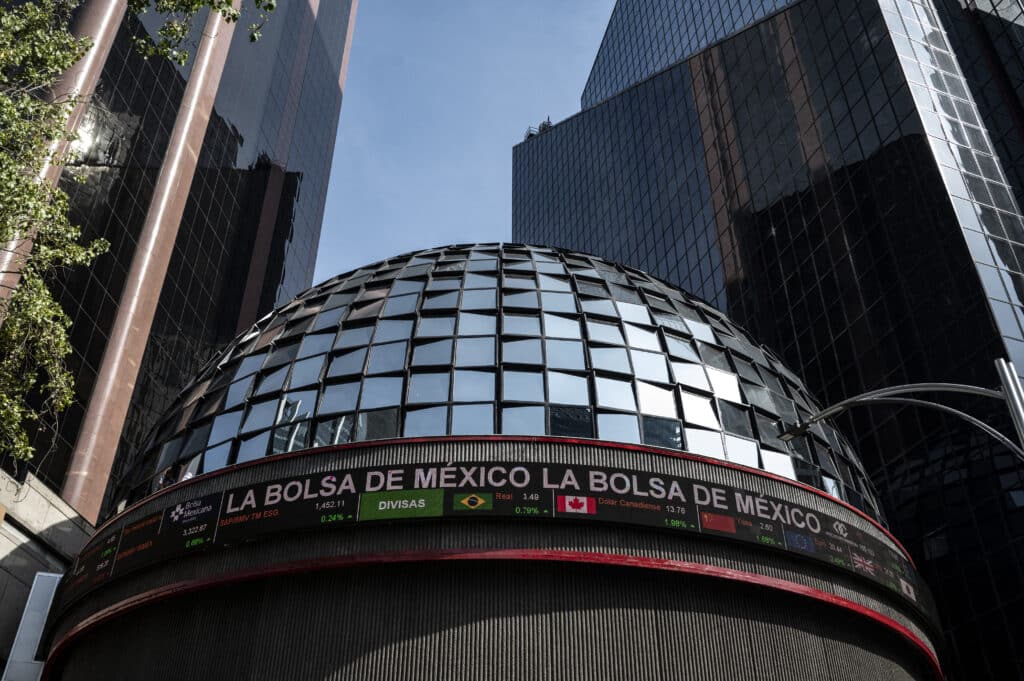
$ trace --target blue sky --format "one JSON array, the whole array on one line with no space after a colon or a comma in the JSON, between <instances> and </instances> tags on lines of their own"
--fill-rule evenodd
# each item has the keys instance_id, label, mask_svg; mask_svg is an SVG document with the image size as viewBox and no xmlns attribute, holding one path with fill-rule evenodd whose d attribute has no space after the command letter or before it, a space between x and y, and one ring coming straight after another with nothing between
<instances>
[{"instance_id":1,"label":"blue sky","mask_svg":"<svg viewBox=\"0 0 1024 681\"><path fill-rule=\"evenodd\" d=\"M554 123L578 112L580 96L615 0L453 0L446 2L414 2L410 0L362 0L358 11L314 281L409 250L456 242L509 240L511 229L511 151L526 129L549 116Z\"/></svg>"}]
</instances>

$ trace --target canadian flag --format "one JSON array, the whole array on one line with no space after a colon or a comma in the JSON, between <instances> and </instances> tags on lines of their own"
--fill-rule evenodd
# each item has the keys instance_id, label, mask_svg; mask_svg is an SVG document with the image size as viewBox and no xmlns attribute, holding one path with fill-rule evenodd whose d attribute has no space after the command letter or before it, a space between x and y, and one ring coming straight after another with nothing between
<instances>
[{"instance_id":1,"label":"canadian flag","mask_svg":"<svg viewBox=\"0 0 1024 681\"><path fill-rule=\"evenodd\" d=\"M593 497L579 496L563 496L559 495L557 498L557 511L560 513L569 513L592 514L596 514L596 501Z\"/></svg>"}]
</instances>

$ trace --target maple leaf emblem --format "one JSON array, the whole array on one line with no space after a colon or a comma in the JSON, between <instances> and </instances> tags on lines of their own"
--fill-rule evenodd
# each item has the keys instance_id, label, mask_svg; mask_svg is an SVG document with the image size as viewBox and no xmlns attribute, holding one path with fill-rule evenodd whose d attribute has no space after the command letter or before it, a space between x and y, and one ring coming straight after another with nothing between
<instances>
[{"instance_id":1,"label":"maple leaf emblem","mask_svg":"<svg viewBox=\"0 0 1024 681\"><path fill-rule=\"evenodd\" d=\"M582 500L578 498L571 498L567 503L569 507L575 510L579 510L583 508L584 504Z\"/></svg>"}]
</instances>

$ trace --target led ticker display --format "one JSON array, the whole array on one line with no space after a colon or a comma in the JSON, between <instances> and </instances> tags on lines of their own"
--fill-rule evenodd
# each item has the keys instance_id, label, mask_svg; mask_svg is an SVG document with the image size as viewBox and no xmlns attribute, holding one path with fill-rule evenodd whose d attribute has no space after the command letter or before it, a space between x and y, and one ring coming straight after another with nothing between
<instances>
[{"instance_id":1,"label":"led ticker display","mask_svg":"<svg viewBox=\"0 0 1024 681\"><path fill-rule=\"evenodd\" d=\"M218 546L223 547L272 534L372 522L441 518L499 517L617 523L716 536L791 552L837 566L887 587L930 613L931 606L905 556L880 539L820 511L742 489L699 480L624 469L556 464L479 462L448 465L409 465L341 470L280 479L233 488L172 505L132 523L103 533L85 547L62 586L65 603L117 576L158 561Z\"/></svg>"}]
</instances>

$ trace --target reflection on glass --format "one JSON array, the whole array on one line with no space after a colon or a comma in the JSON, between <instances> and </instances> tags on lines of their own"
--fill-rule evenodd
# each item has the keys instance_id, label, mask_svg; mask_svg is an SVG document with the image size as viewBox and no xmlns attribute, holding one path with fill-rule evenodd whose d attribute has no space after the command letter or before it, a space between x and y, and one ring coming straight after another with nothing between
<instances>
[{"instance_id":1,"label":"reflection on glass","mask_svg":"<svg viewBox=\"0 0 1024 681\"><path fill-rule=\"evenodd\" d=\"M668 334L665 337L668 351L670 355L677 358L686 360L691 362L700 363L701 360L693 346L692 342L684 340Z\"/></svg>"},{"instance_id":2,"label":"reflection on glass","mask_svg":"<svg viewBox=\"0 0 1024 681\"><path fill-rule=\"evenodd\" d=\"M688 320L687 324L690 328L694 338L707 342L717 344L718 341L709 325L698 321Z\"/></svg>"},{"instance_id":3,"label":"reflection on glass","mask_svg":"<svg viewBox=\"0 0 1024 681\"><path fill-rule=\"evenodd\" d=\"M645 306L629 302L618 301L617 304L622 320L644 324L651 324L650 314Z\"/></svg>"},{"instance_id":4,"label":"reflection on glass","mask_svg":"<svg viewBox=\"0 0 1024 681\"><path fill-rule=\"evenodd\" d=\"M414 374L410 376L408 400L409 403L445 402L448 400L449 373L430 373L428 374Z\"/></svg>"},{"instance_id":5,"label":"reflection on glass","mask_svg":"<svg viewBox=\"0 0 1024 681\"><path fill-rule=\"evenodd\" d=\"M362 327L350 328L343 328L335 344L335 349L350 348L368 344L374 329L371 325Z\"/></svg>"},{"instance_id":6,"label":"reflection on glass","mask_svg":"<svg viewBox=\"0 0 1024 681\"><path fill-rule=\"evenodd\" d=\"M443 309L455 308L458 304L459 294L457 290L434 295L428 295L422 305L422 310Z\"/></svg>"},{"instance_id":7,"label":"reflection on glass","mask_svg":"<svg viewBox=\"0 0 1024 681\"><path fill-rule=\"evenodd\" d=\"M455 366L493 366L495 362L495 339L491 337L483 337L481 338L459 338L457 345Z\"/></svg>"},{"instance_id":8,"label":"reflection on glass","mask_svg":"<svg viewBox=\"0 0 1024 681\"><path fill-rule=\"evenodd\" d=\"M384 409L379 411L361 412L357 415L355 440L360 441L392 438L398 436L398 409Z\"/></svg>"},{"instance_id":9,"label":"reflection on glass","mask_svg":"<svg viewBox=\"0 0 1024 681\"><path fill-rule=\"evenodd\" d=\"M255 377L255 373L241 380L232 383L228 390L227 396L225 401L224 408L229 408L241 404L244 400Z\"/></svg>"},{"instance_id":10,"label":"reflection on glass","mask_svg":"<svg viewBox=\"0 0 1024 681\"><path fill-rule=\"evenodd\" d=\"M276 422L279 423L295 421L311 417L313 414L317 393L315 390L292 392L284 394L282 398L280 411Z\"/></svg>"},{"instance_id":11,"label":"reflection on glass","mask_svg":"<svg viewBox=\"0 0 1024 681\"><path fill-rule=\"evenodd\" d=\"M497 283L497 277L492 275L487 275L472 273L468 273L465 278L465 284L464 288L469 289L492 289L496 287Z\"/></svg>"},{"instance_id":12,"label":"reflection on glass","mask_svg":"<svg viewBox=\"0 0 1024 681\"><path fill-rule=\"evenodd\" d=\"M366 346L340 355L332 360L328 373L328 377L334 377L351 374L361 374L364 366L367 350Z\"/></svg>"},{"instance_id":13,"label":"reflection on glass","mask_svg":"<svg viewBox=\"0 0 1024 681\"><path fill-rule=\"evenodd\" d=\"M542 400L544 392L543 377L539 372L526 372L505 370L502 376L503 389L502 396L504 400L513 401L524 401L537 402Z\"/></svg>"},{"instance_id":14,"label":"reflection on glass","mask_svg":"<svg viewBox=\"0 0 1024 681\"><path fill-rule=\"evenodd\" d=\"M453 335L455 323L454 317L421 317L416 334L419 337L448 336Z\"/></svg>"},{"instance_id":15,"label":"reflection on glass","mask_svg":"<svg viewBox=\"0 0 1024 681\"><path fill-rule=\"evenodd\" d=\"M546 336L553 338L560 338L577 339L581 338L580 323L574 318L569 318L552 314L546 313L543 315L544 321L544 331Z\"/></svg>"},{"instance_id":16,"label":"reflection on glass","mask_svg":"<svg viewBox=\"0 0 1024 681\"><path fill-rule=\"evenodd\" d=\"M284 366L265 375L259 378L259 383L253 395L262 395L271 393L281 389L288 374L289 366Z\"/></svg>"},{"instance_id":17,"label":"reflection on glass","mask_svg":"<svg viewBox=\"0 0 1024 681\"><path fill-rule=\"evenodd\" d=\"M546 340L545 345L547 356L547 365L552 368L581 370L585 368L582 343L578 341L564 340Z\"/></svg>"},{"instance_id":18,"label":"reflection on glass","mask_svg":"<svg viewBox=\"0 0 1024 681\"><path fill-rule=\"evenodd\" d=\"M585 313L610 317L617 317L618 315L613 303L607 299L589 299L583 298L580 305Z\"/></svg>"},{"instance_id":19,"label":"reflection on glass","mask_svg":"<svg viewBox=\"0 0 1024 681\"><path fill-rule=\"evenodd\" d=\"M222 468L228 464L232 445L231 441L220 445L207 450L203 457L202 472L205 473Z\"/></svg>"},{"instance_id":20,"label":"reflection on glass","mask_svg":"<svg viewBox=\"0 0 1024 681\"><path fill-rule=\"evenodd\" d=\"M247 376L258 370L262 365L266 357L266 355L262 353L244 357L235 373L235 378L239 378Z\"/></svg>"},{"instance_id":21,"label":"reflection on glass","mask_svg":"<svg viewBox=\"0 0 1024 681\"><path fill-rule=\"evenodd\" d=\"M351 441L355 419L353 414L345 414L338 417L319 423L316 428L313 447L318 447L346 443Z\"/></svg>"},{"instance_id":22,"label":"reflection on glass","mask_svg":"<svg viewBox=\"0 0 1024 681\"><path fill-rule=\"evenodd\" d=\"M494 335L496 328L496 319L493 315L489 315L466 313L460 313L459 317L458 332L458 336L479 335Z\"/></svg>"},{"instance_id":23,"label":"reflection on glass","mask_svg":"<svg viewBox=\"0 0 1024 681\"><path fill-rule=\"evenodd\" d=\"M507 407L502 410L502 433L513 435L545 435L545 423L544 408L540 406L531 406L529 407Z\"/></svg>"},{"instance_id":24,"label":"reflection on glass","mask_svg":"<svg viewBox=\"0 0 1024 681\"><path fill-rule=\"evenodd\" d=\"M303 387L315 383L319 381L325 358L325 356L320 356L296 362L292 367L292 371L289 386L291 388Z\"/></svg>"},{"instance_id":25,"label":"reflection on glass","mask_svg":"<svg viewBox=\"0 0 1024 681\"><path fill-rule=\"evenodd\" d=\"M635 348L660 351L661 347L656 332L645 330L631 324L624 324L628 345Z\"/></svg>"},{"instance_id":26,"label":"reflection on glass","mask_svg":"<svg viewBox=\"0 0 1024 681\"><path fill-rule=\"evenodd\" d=\"M308 357L328 352L333 347L335 333L327 333L325 334L315 334L307 335L301 343L297 357L300 358Z\"/></svg>"},{"instance_id":27,"label":"reflection on glass","mask_svg":"<svg viewBox=\"0 0 1024 681\"><path fill-rule=\"evenodd\" d=\"M742 403L737 378L734 374L724 372L708 366L707 371L707 375L711 384L713 391L718 398L740 403Z\"/></svg>"},{"instance_id":28,"label":"reflection on glass","mask_svg":"<svg viewBox=\"0 0 1024 681\"><path fill-rule=\"evenodd\" d=\"M406 414L403 435L407 437L445 435L447 430L447 407L441 406L429 408L409 410Z\"/></svg>"},{"instance_id":29,"label":"reflection on glass","mask_svg":"<svg viewBox=\"0 0 1024 681\"><path fill-rule=\"evenodd\" d=\"M496 291L492 289L479 289L477 290L465 290L462 295L461 309L465 310L484 309L496 309Z\"/></svg>"},{"instance_id":30,"label":"reflection on glass","mask_svg":"<svg viewBox=\"0 0 1024 681\"><path fill-rule=\"evenodd\" d=\"M680 393L684 419L687 423L716 429L720 429L719 423L713 409L711 399L682 391Z\"/></svg>"},{"instance_id":31,"label":"reflection on glass","mask_svg":"<svg viewBox=\"0 0 1024 681\"><path fill-rule=\"evenodd\" d=\"M531 308L536 309L538 306L537 292L532 292L503 293L502 300L503 306L508 307Z\"/></svg>"},{"instance_id":32,"label":"reflection on glass","mask_svg":"<svg viewBox=\"0 0 1024 681\"><path fill-rule=\"evenodd\" d=\"M439 365L449 365L451 361L452 345L452 339L446 339L415 346L413 354L412 366Z\"/></svg>"},{"instance_id":33,"label":"reflection on glass","mask_svg":"<svg viewBox=\"0 0 1024 681\"><path fill-rule=\"evenodd\" d=\"M413 320L381 320L378 324L374 339L374 343L383 343L391 341L404 340L409 338L412 334Z\"/></svg>"},{"instance_id":34,"label":"reflection on glass","mask_svg":"<svg viewBox=\"0 0 1024 681\"><path fill-rule=\"evenodd\" d=\"M243 439L240 443L236 459L236 463L240 463L261 458L266 454L268 447L270 436L270 431L266 431L248 439Z\"/></svg>"},{"instance_id":35,"label":"reflection on glass","mask_svg":"<svg viewBox=\"0 0 1024 681\"><path fill-rule=\"evenodd\" d=\"M494 374L486 371L479 371L457 370L454 377L453 398L456 402L479 401L491 401L495 398L494 381Z\"/></svg>"},{"instance_id":36,"label":"reflection on glass","mask_svg":"<svg viewBox=\"0 0 1024 681\"><path fill-rule=\"evenodd\" d=\"M494 434L494 409L492 404L471 404L469 405L453 405L452 410L452 422L451 435Z\"/></svg>"},{"instance_id":37,"label":"reflection on glass","mask_svg":"<svg viewBox=\"0 0 1024 681\"><path fill-rule=\"evenodd\" d=\"M630 349L630 355L635 375L639 378L656 381L668 384L669 380L664 355L660 353L655 353Z\"/></svg>"},{"instance_id":38,"label":"reflection on glass","mask_svg":"<svg viewBox=\"0 0 1024 681\"><path fill-rule=\"evenodd\" d=\"M794 468L792 459L785 454L766 449L762 449L761 454L762 466L765 471L794 480L796 480L796 474Z\"/></svg>"},{"instance_id":39,"label":"reflection on glass","mask_svg":"<svg viewBox=\"0 0 1024 681\"><path fill-rule=\"evenodd\" d=\"M640 437L637 419L636 415L626 414L599 413L597 418L598 438L610 441L640 443Z\"/></svg>"},{"instance_id":40,"label":"reflection on glass","mask_svg":"<svg viewBox=\"0 0 1024 681\"><path fill-rule=\"evenodd\" d=\"M547 312L563 312L576 313L575 297L569 293L561 293L545 291L541 293L541 301L543 309Z\"/></svg>"},{"instance_id":41,"label":"reflection on glass","mask_svg":"<svg viewBox=\"0 0 1024 681\"><path fill-rule=\"evenodd\" d=\"M280 454L308 448L311 421L303 421L298 423L291 424L276 428L273 432L271 442L270 455Z\"/></svg>"},{"instance_id":42,"label":"reflection on glass","mask_svg":"<svg viewBox=\"0 0 1024 681\"><path fill-rule=\"evenodd\" d=\"M674 376L677 383L701 390L711 392L711 387L706 375L702 366L698 364L691 364L683 362L672 362L672 367Z\"/></svg>"},{"instance_id":43,"label":"reflection on glass","mask_svg":"<svg viewBox=\"0 0 1024 681\"><path fill-rule=\"evenodd\" d=\"M461 277L439 277L435 276L427 286L427 291L439 291L456 290L461 287Z\"/></svg>"},{"instance_id":44,"label":"reflection on glass","mask_svg":"<svg viewBox=\"0 0 1024 681\"><path fill-rule=\"evenodd\" d=\"M718 459L725 459L725 453L720 432L703 430L692 428L685 428L686 447L686 451L700 455L712 457Z\"/></svg>"},{"instance_id":45,"label":"reflection on glass","mask_svg":"<svg viewBox=\"0 0 1024 681\"><path fill-rule=\"evenodd\" d=\"M572 290L568 282L560 278L543 274L539 274L539 280L540 288L544 290L553 291L560 291L569 292Z\"/></svg>"},{"instance_id":46,"label":"reflection on glass","mask_svg":"<svg viewBox=\"0 0 1024 681\"><path fill-rule=\"evenodd\" d=\"M354 410L359 393L360 382L348 382L325 386L318 413L327 414Z\"/></svg>"},{"instance_id":47,"label":"reflection on glass","mask_svg":"<svg viewBox=\"0 0 1024 681\"><path fill-rule=\"evenodd\" d=\"M405 366L407 342L404 341L372 346L370 350L370 358L367 369L368 374L382 373L402 370Z\"/></svg>"},{"instance_id":48,"label":"reflection on glass","mask_svg":"<svg viewBox=\"0 0 1024 681\"><path fill-rule=\"evenodd\" d=\"M549 402L573 405L590 405L588 385L585 377L553 371L547 371L548 380Z\"/></svg>"},{"instance_id":49,"label":"reflection on glass","mask_svg":"<svg viewBox=\"0 0 1024 681\"><path fill-rule=\"evenodd\" d=\"M216 444L234 436L238 433L242 414L242 410L237 410L230 412L222 413L215 417L209 437L208 444Z\"/></svg>"},{"instance_id":50,"label":"reflection on glass","mask_svg":"<svg viewBox=\"0 0 1024 681\"><path fill-rule=\"evenodd\" d=\"M670 418L677 418L677 411L673 391L669 389L664 389L638 380L636 384L639 407L639 411L645 414Z\"/></svg>"},{"instance_id":51,"label":"reflection on glass","mask_svg":"<svg viewBox=\"0 0 1024 681\"><path fill-rule=\"evenodd\" d=\"M540 323L536 316L530 315L525 315L505 314L503 317L503 333L510 335L517 335L540 336Z\"/></svg>"},{"instance_id":52,"label":"reflection on glass","mask_svg":"<svg viewBox=\"0 0 1024 681\"><path fill-rule=\"evenodd\" d=\"M601 406L635 411L635 402L631 382L601 377L596 377L595 382L597 393L597 403Z\"/></svg>"},{"instance_id":53,"label":"reflection on glass","mask_svg":"<svg viewBox=\"0 0 1024 681\"><path fill-rule=\"evenodd\" d=\"M506 274L503 278L502 284L504 288L515 289L536 289L536 282L533 275L523 274L513 274L515 275Z\"/></svg>"},{"instance_id":54,"label":"reflection on glass","mask_svg":"<svg viewBox=\"0 0 1024 681\"><path fill-rule=\"evenodd\" d=\"M753 433L749 411L745 408L734 405L724 401L718 401L719 414L721 418L723 430L748 437L753 437Z\"/></svg>"},{"instance_id":55,"label":"reflection on glass","mask_svg":"<svg viewBox=\"0 0 1024 681\"><path fill-rule=\"evenodd\" d=\"M612 348L590 347L591 364L596 369L621 373L628 374L632 373L628 357L625 349L621 348Z\"/></svg>"},{"instance_id":56,"label":"reflection on glass","mask_svg":"<svg viewBox=\"0 0 1024 681\"><path fill-rule=\"evenodd\" d=\"M554 436L569 437L593 437L593 423L592 410L588 407L577 407L554 404L549 407L550 419L550 434Z\"/></svg>"},{"instance_id":57,"label":"reflection on glass","mask_svg":"<svg viewBox=\"0 0 1024 681\"><path fill-rule=\"evenodd\" d=\"M541 344L540 340L534 339L521 340L505 341L502 344L502 362L511 363L542 364Z\"/></svg>"},{"instance_id":58,"label":"reflection on glass","mask_svg":"<svg viewBox=\"0 0 1024 681\"><path fill-rule=\"evenodd\" d=\"M249 407L249 411L245 421L241 433L250 432L255 430L273 425L278 409L278 399L273 399L268 401L254 403Z\"/></svg>"},{"instance_id":59,"label":"reflection on glass","mask_svg":"<svg viewBox=\"0 0 1024 681\"><path fill-rule=\"evenodd\" d=\"M659 418L651 416L642 416L643 432L643 442L649 445L679 450L682 449L682 428L678 420L665 418Z\"/></svg>"},{"instance_id":60,"label":"reflection on glass","mask_svg":"<svg viewBox=\"0 0 1024 681\"><path fill-rule=\"evenodd\" d=\"M756 442L742 438L727 434L725 436L727 456L728 460L737 464L755 468L759 467L758 447Z\"/></svg>"},{"instance_id":61,"label":"reflection on glass","mask_svg":"<svg viewBox=\"0 0 1024 681\"><path fill-rule=\"evenodd\" d=\"M424 289L424 282L422 281L410 279L403 279L395 282L392 287L390 293L391 296L400 296L406 294L417 293Z\"/></svg>"},{"instance_id":62,"label":"reflection on glass","mask_svg":"<svg viewBox=\"0 0 1024 681\"><path fill-rule=\"evenodd\" d=\"M403 381L401 377L384 377L380 378L364 378L360 409L368 409L387 406L398 405L401 401L401 394Z\"/></svg>"}]
</instances>

